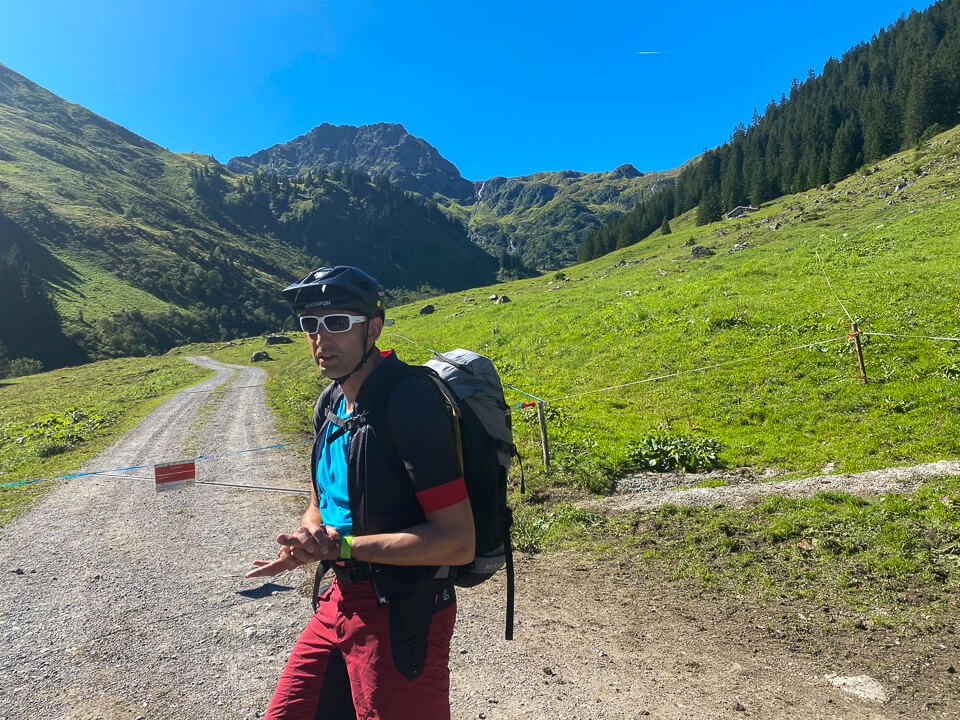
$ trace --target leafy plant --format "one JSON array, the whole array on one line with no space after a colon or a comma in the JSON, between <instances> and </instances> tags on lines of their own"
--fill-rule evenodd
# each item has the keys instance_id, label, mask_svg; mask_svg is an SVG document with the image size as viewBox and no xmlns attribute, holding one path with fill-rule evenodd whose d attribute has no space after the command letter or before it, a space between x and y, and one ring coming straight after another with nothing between
<instances>
[{"instance_id":1,"label":"leafy plant","mask_svg":"<svg viewBox=\"0 0 960 720\"><path fill-rule=\"evenodd\" d=\"M720 444L716 439L689 436L680 434L672 434L667 427L661 425L658 429L647 433L642 439L628 443L627 450L627 458L631 465L641 470L657 472L668 472L676 470L690 471L715 469L722 465L718 455L721 448Z\"/></svg>"},{"instance_id":2,"label":"leafy plant","mask_svg":"<svg viewBox=\"0 0 960 720\"><path fill-rule=\"evenodd\" d=\"M960 360L948 360L938 364L935 374L941 377L949 379L955 379L960 378Z\"/></svg>"},{"instance_id":3,"label":"leafy plant","mask_svg":"<svg viewBox=\"0 0 960 720\"><path fill-rule=\"evenodd\" d=\"M886 413L905 413L910 411L916 407L917 403L911 400L902 398L897 399L887 396L880 401L879 405L880 409Z\"/></svg>"},{"instance_id":4,"label":"leafy plant","mask_svg":"<svg viewBox=\"0 0 960 720\"><path fill-rule=\"evenodd\" d=\"M31 448L37 457L45 458L71 450L98 431L116 422L117 415L114 411L103 414L92 413L76 407L72 407L59 414L51 413L40 419L29 424L21 436L16 439L17 443Z\"/></svg>"}]
</instances>

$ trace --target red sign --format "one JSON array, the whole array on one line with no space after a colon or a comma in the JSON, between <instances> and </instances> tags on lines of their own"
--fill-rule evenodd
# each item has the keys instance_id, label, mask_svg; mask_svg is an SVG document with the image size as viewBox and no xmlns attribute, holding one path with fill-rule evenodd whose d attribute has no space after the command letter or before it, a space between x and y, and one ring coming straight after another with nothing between
<instances>
[{"instance_id":1,"label":"red sign","mask_svg":"<svg viewBox=\"0 0 960 720\"><path fill-rule=\"evenodd\" d=\"M196 469L194 461L181 463L164 465L155 467L155 487L157 492L164 491L176 488L187 483L192 483L196 478Z\"/></svg>"}]
</instances>

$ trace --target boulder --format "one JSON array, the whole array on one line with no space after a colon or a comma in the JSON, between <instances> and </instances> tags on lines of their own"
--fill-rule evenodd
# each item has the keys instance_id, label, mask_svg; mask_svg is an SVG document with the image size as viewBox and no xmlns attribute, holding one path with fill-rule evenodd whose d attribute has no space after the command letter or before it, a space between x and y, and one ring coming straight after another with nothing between
<instances>
[{"instance_id":1,"label":"boulder","mask_svg":"<svg viewBox=\"0 0 960 720\"><path fill-rule=\"evenodd\" d=\"M251 358L251 362L258 362L263 361L272 360L272 357L265 351L257 351L252 354Z\"/></svg>"},{"instance_id":2,"label":"boulder","mask_svg":"<svg viewBox=\"0 0 960 720\"><path fill-rule=\"evenodd\" d=\"M288 344L293 342L291 338L281 334L271 334L266 337L265 342L267 346L273 345L284 344Z\"/></svg>"},{"instance_id":3,"label":"boulder","mask_svg":"<svg viewBox=\"0 0 960 720\"><path fill-rule=\"evenodd\" d=\"M473 302L476 300L472 297L465 297L464 300L464 302Z\"/></svg>"},{"instance_id":4,"label":"boulder","mask_svg":"<svg viewBox=\"0 0 960 720\"><path fill-rule=\"evenodd\" d=\"M431 304L428 304L420 308L419 313L421 315L426 315L431 314L436 310L435 306Z\"/></svg>"},{"instance_id":5,"label":"boulder","mask_svg":"<svg viewBox=\"0 0 960 720\"><path fill-rule=\"evenodd\" d=\"M708 247L698 245L691 248L691 259L700 259L712 256L716 253Z\"/></svg>"},{"instance_id":6,"label":"boulder","mask_svg":"<svg viewBox=\"0 0 960 720\"><path fill-rule=\"evenodd\" d=\"M510 298L508 296L504 295L503 296L499 296L495 302L495 304L503 304L511 302Z\"/></svg>"},{"instance_id":7,"label":"boulder","mask_svg":"<svg viewBox=\"0 0 960 720\"><path fill-rule=\"evenodd\" d=\"M488 300L492 301L496 301L497 300L499 296L496 294L494 294L490 296L489 295Z\"/></svg>"}]
</instances>

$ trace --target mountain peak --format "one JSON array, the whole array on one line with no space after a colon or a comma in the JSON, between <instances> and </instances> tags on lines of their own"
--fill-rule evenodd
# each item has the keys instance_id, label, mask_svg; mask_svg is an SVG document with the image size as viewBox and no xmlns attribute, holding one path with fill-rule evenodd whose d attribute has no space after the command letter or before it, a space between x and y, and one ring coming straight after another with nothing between
<instances>
[{"instance_id":1,"label":"mountain peak","mask_svg":"<svg viewBox=\"0 0 960 720\"><path fill-rule=\"evenodd\" d=\"M454 198L472 198L474 184L463 178L455 166L443 157L437 149L422 139L408 133L402 124L381 122L362 126L322 124L286 143L276 145L248 156L232 158L226 166L233 172L250 172L261 170L281 175L295 176L305 171L337 165L364 171L372 175L383 174L406 189L431 198L435 193Z\"/></svg>"},{"instance_id":2,"label":"mountain peak","mask_svg":"<svg viewBox=\"0 0 960 720\"><path fill-rule=\"evenodd\" d=\"M627 179L642 177L643 173L639 171L630 163L626 163L619 166L609 173L609 177L620 179L620 178Z\"/></svg>"}]
</instances>

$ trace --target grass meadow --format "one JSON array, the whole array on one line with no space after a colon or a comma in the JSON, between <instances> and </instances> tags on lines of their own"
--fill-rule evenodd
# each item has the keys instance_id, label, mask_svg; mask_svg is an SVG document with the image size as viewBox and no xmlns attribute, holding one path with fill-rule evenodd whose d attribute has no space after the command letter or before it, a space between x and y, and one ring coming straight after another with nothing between
<instances>
[{"instance_id":1,"label":"grass meadow","mask_svg":"<svg viewBox=\"0 0 960 720\"><path fill-rule=\"evenodd\" d=\"M960 152L957 129L831 186L779 199L747 217L696 227L691 213L672 222L672 234L654 236L594 261L535 278L435 297L431 314L419 314L424 302L394 307L380 347L394 347L406 362L422 363L434 349L468 348L492 357L507 385L507 401L515 406L533 395L545 400L553 465L549 472L543 467L535 410L514 408L512 421L526 471L527 495L511 490L517 547L532 552L577 547L633 568L658 568L666 576L711 591L744 592L829 602L892 624L942 609L960 586L960 480L945 477L927 484L914 496L880 496L866 501L836 492L804 500L770 500L746 509L667 507L655 512L609 516L580 509L577 500L611 492L622 474L649 468L677 450L707 448L721 467L774 468L780 479L821 472L851 472L960 457L960 341L960 326ZM117 411L139 384L165 379L153 394L134 403L140 415L162 396L201 375L177 362L177 353L205 353L226 362L247 362L264 341L253 337L227 344L193 345L161 357L47 373L72 378L78 390L101 384L102 367L120 377L129 362L132 381L93 400L70 399L39 375L0 390L4 419L3 453L24 425L76 404L101 414ZM313 404L323 385L299 335L291 345L271 346L266 391L280 430L289 441L308 437ZM62 470L60 459L76 464L100 445L95 440L61 457L31 459L5 472L13 478ZM925 337L861 336L868 381L862 384L849 336L852 317L863 332ZM714 254L695 260L693 246L706 247ZM111 427L131 427L135 413ZM510 302L493 303L493 294L509 296Z\"/></svg>"}]
</instances>

